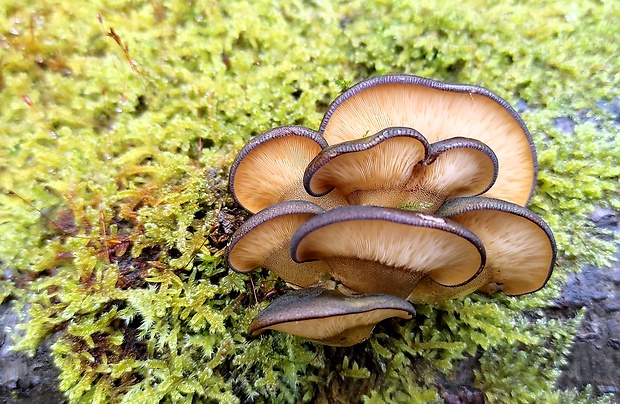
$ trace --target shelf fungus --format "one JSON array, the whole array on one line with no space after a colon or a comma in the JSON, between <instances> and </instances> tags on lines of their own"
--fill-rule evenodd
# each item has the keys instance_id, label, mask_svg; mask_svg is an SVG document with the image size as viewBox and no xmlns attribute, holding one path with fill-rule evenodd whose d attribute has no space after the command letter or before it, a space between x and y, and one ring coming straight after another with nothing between
<instances>
[{"instance_id":1,"label":"shelf fungus","mask_svg":"<svg viewBox=\"0 0 620 404\"><path fill-rule=\"evenodd\" d=\"M483 195L513 202L523 206L527 204L533 192L537 170L536 155L531 135L517 112L503 99L487 89L473 85L451 84L409 75L385 75L371 78L354 85L335 99L330 106L321 123L319 131L330 145L350 141L361 137L366 133L376 133L388 127L410 127L418 131L431 143L455 137L463 137L477 139L492 149L500 163L496 183Z\"/></svg>"},{"instance_id":2,"label":"shelf fungus","mask_svg":"<svg viewBox=\"0 0 620 404\"><path fill-rule=\"evenodd\" d=\"M266 208L248 219L233 235L228 250L228 265L237 272L248 272L262 266L271 271L295 287L306 287L316 284L329 271L325 263L319 262L300 264L293 261L289 253L291 237L301 224L324 211L321 207L311 202L303 201L286 201Z\"/></svg>"},{"instance_id":3,"label":"shelf fungus","mask_svg":"<svg viewBox=\"0 0 620 404\"><path fill-rule=\"evenodd\" d=\"M413 207L417 210L433 213L450 197L479 195L490 189L497 178L498 162L494 152L487 146L478 140L460 137L447 139L431 144L418 132L411 128L396 127L385 129L375 135L330 146L324 149L309 164L304 175L304 187L311 196L322 196L335 189L345 196L349 205L373 205L389 207Z\"/></svg>"},{"instance_id":4,"label":"shelf fungus","mask_svg":"<svg viewBox=\"0 0 620 404\"><path fill-rule=\"evenodd\" d=\"M302 185L303 174L307 165L327 144L324 138L311 129L299 126L285 126L270 130L254 138L242 148L231 167L229 183L231 192L235 200L242 206L251 212L255 213L271 205L288 200L308 200L327 208L331 208L345 204L344 198L335 192L321 198L312 197L305 192Z\"/></svg>"},{"instance_id":5,"label":"shelf fungus","mask_svg":"<svg viewBox=\"0 0 620 404\"><path fill-rule=\"evenodd\" d=\"M427 303L450 299L465 295L477 290L487 293L492 293L502 290L505 294L515 296L534 292L544 287L551 275L556 256L556 244L550 228L541 218L524 207L504 201L485 197L455 198L444 204L438 213L466 226L482 240L487 254L486 266L480 275L471 281L456 288L451 288L441 285L429 278L425 279L416 286L409 299L414 302Z\"/></svg>"},{"instance_id":6,"label":"shelf fungus","mask_svg":"<svg viewBox=\"0 0 620 404\"><path fill-rule=\"evenodd\" d=\"M310 219L299 227L292 237L290 244L292 259L297 262L322 261L328 263L332 279L357 293L387 293L406 298L421 279L427 276L442 285L455 286L465 283L482 270L485 260L485 252L481 241L468 229L449 219L417 212L371 206L346 206L331 210Z\"/></svg>"},{"instance_id":7,"label":"shelf fungus","mask_svg":"<svg viewBox=\"0 0 620 404\"><path fill-rule=\"evenodd\" d=\"M350 346L363 341L370 336L375 325L381 321L391 317L399 317L405 319L411 319L415 314L414 307L406 300L387 294L373 294L345 295L335 290L329 290L318 287L313 287L290 292L276 299L256 316L249 327L249 333L254 336L258 335L269 329L275 330L303 337L324 344L334 346Z\"/></svg>"},{"instance_id":8,"label":"shelf fungus","mask_svg":"<svg viewBox=\"0 0 620 404\"><path fill-rule=\"evenodd\" d=\"M544 286L551 275L557 255L553 233L544 221L525 207L533 192L538 168L532 138L521 118L509 104L493 92L478 86L445 83L409 75L387 75L367 79L351 87L332 102L317 131L299 126L285 126L267 131L250 141L240 152L231 169L230 190L236 201L255 215L236 231L227 252L230 268L243 273L259 267L267 268L297 290L280 297L257 315L248 331L255 336L270 328L297 335L325 344L344 347L367 339L378 322L390 317L411 318L415 313L410 303L427 304L460 297L474 292L503 293L514 296L535 292Z\"/></svg>"}]
</instances>

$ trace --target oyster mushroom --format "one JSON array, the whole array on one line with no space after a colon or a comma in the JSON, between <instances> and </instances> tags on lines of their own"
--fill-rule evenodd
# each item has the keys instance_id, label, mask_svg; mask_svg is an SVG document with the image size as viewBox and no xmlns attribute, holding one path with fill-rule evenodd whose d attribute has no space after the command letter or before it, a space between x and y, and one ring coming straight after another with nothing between
<instances>
[{"instance_id":1,"label":"oyster mushroom","mask_svg":"<svg viewBox=\"0 0 620 404\"><path fill-rule=\"evenodd\" d=\"M350 204L365 204L385 206L398 206L405 197L403 186L408 180L415 166L427 156L428 144L425 138L412 128L395 127L385 129L374 135L334 145L323 150L308 166L304 175L304 186L309 194L316 196L324 195L335 188L342 193Z\"/></svg>"},{"instance_id":2,"label":"oyster mushroom","mask_svg":"<svg viewBox=\"0 0 620 404\"><path fill-rule=\"evenodd\" d=\"M305 287L316 284L325 274L329 273L329 268L322 262L315 262L300 264L295 262L291 259L289 245L292 235L302 223L324 211L321 207L313 203L305 201L287 201L268 207L251 217L233 234L227 253L228 265L237 272L248 272L258 267L264 267L277 275L290 284L296 287Z\"/></svg>"},{"instance_id":3,"label":"oyster mushroom","mask_svg":"<svg viewBox=\"0 0 620 404\"><path fill-rule=\"evenodd\" d=\"M414 129L397 127L386 129L372 136L341 143L325 148L308 166L304 175L304 186L310 195L321 196L335 188L342 193L350 205L377 205L387 207L406 207L430 213L435 212L445 200L451 197L477 195L488 190L495 181L498 169L496 156L490 148L480 141L466 138L451 138L428 145L426 139Z\"/></svg>"},{"instance_id":4,"label":"oyster mushroom","mask_svg":"<svg viewBox=\"0 0 620 404\"><path fill-rule=\"evenodd\" d=\"M443 285L457 285L467 282L483 268L485 260L485 252L481 242L474 234L459 224L448 219L416 212L372 206L346 206L331 210L310 219L299 227L291 238L291 256L295 262L325 261L329 266L332 278L357 293L387 293L404 298L408 296L420 279L427 276Z\"/></svg>"},{"instance_id":5,"label":"oyster mushroom","mask_svg":"<svg viewBox=\"0 0 620 404\"><path fill-rule=\"evenodd\" d=\"M456 137L437 142L430 145L428 157L414 173L405 188L412 190L412 194L417 195L417 200L432 203L429 211L434 212L449 198L464 196L473 196L481 194L489 190L496 180L498 171L498 161L493 151L485 144L474 139Z\"/></svg>"},{"instance_id":6,"label":"oyster mushroom","mask_svg":"<svg viewBox=\"0 0 620 404\"><path fill-rule=\"evenodd\" d=\"M414 302L434 302L466 295L476 290L491 293L501 290L508 295L520 295L534 292L542 288L548 280L552 272L556 256L556 247L552 231L541 218L526 208L506 201L482 197L470 197L450 199L436 214L450 218L468 228L482 240L487 254L486 267L478 276L467 283L456 288L450 288L438 284L431 279L425 279L418 284L408 299Z\"/></svg>"},{"instance_id":7,"label":"oyster mushroom","mask_svg":"<svg viewBox=\"0 0 620 404\"><path fill-rule=\"evenodd\" d=\"M500 162L496 183L483 195L510 201L523 206L527 204L534 189L537 170L535 149L529 131L517 112L503 99L494 93L479 86L444 83L415 76L403 75L387 75L370 78L354 85L334 100L325 115L319 130L330 145L360 138L365 133L375 133L388 127L410 127L422 134L431 143L454 137L465 137L479 140L491 148Z\"/></svg>"},{"instance_id":8,"label":"oyster mushroom","mask_svg":"<svg viewBox=\"0 0 620 404\"><path fill-rule=\"evenodd\" d=\"M334 346L348 346L356 344L368 338L377 323L391 317L399 317L405 319L411 319L415 314L415 310L409 302L397 297L385 294L345 295L335 290L330 290L314 287L290 292L274 301L254 318L248 331L251 335L256 336L269 329L275 330L303 337L324 344Z\"/></svg>"},{"instance_id":9,"label":"oyster mushroom","mask_svg":"<svg viewBox=\"0 0 620 404\"><path fill-rule=\"evenodd\" d=\"M286 200L309 200L327 209L346 204L343 197L336 191L320 198L312 197L305 192L302 183L303 174L307 165L327 144L323 138L315 131L301 126L285 126L270 130L256 137L246 144L239 153L231 168L229 183L232 195L238 203L251 212L255 213L267 207Z\"/></svg>"}]
</instances>

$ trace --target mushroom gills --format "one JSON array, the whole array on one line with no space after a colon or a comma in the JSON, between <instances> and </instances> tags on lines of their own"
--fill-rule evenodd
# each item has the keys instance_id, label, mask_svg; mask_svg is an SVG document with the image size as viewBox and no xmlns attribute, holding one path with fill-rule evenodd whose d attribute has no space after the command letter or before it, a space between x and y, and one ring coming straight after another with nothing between
<instances>
[{"instance_id":1,"label":"mushroom gills","mask_svg":"<svg viewBox=\"0 0 620 404\"><path fill-rule=\"evenodd\" d=\"M429 145L424 137L412 128L387 128L372 136L327 147L309 164L304 175L304 186L311 195L320 196L334 189L343 194L350 205L371 205L402 208L430 213L434 212L450 197L478 195L490 189L497 177L498 169L497 158L490 148L478 140L460 137L440 141Z\"/></svg>"},{"instance_id":2,"label":"mushroom gills","mask_svg":"<svg viewBox=\"0 0 620 404\"><path fill-rule=\"evenodd\" d=\"M269 207L256 214L249 219L233 234L227 255L229 266L237 272L248 272L259 267L264 267L295 287L305 287L316 284L329 273L329 269L324 262L314 262L301 264L295 262L291 259L289 246L292 235L302 223L324 211L321 207L313 203L305 201L287 201Z\"/></svg>"},{"instance_id":3,"label":"mushroom gills","mask_svg":"<svg viewBox=\"0 0 620 404\"><path fill-rule=\"evenodd\" d=\"M501 290L508 295L520 295L535 292L543 287L551 275L555 262L557 250L552 231L540 217L524 207L505 201L483 197L469 197L465 198L456 198L448 202L437 212L467 227L481 239L486 249L488 270L492 275L488 282L478 290L489 292Z\"/></svg>"},{"instance_id":4,"label":"mushroom gills","mask_svg":"<svg viewBox=\"0 0 620 404\"><path fill-rule=\"evenodd\" d=\"M312 218L300 226L291 238L291 256L295 262L323 261L328 264L331 276L345 286L359 293L388 293L403 298L408 296L420 279L427 275L439 283L445 285L459 285L466 282L484 268L485 252L479 239L463 226L444 218L415 212L371 206L347 206L334 209Z\"/></svg>"},{"instance_id":5,"label":"mushroom gills","mask_svg":"<svg viewBox=\"0 0 620 404\"><path fill-rule=\"evenodd\" d=\"M480 195L490 189L496 180L498 171L498 161L493 151L486 145L478 140L458 137L448 139L431 144L428 157L422 164L415 167L415 171L406 185L409 195L408 208L412 203L414 209L429 212L436 212L447 199L456 197Z\"/></svg>"},{"instance_id":6,"label":"mushroom gills","mask_svg":"<svg viewBox=\"0 0 620 404\"><path fill-rule=\"evenodd\" d=\"M374 135L334 145L323 150L308 166L304 175L304 186L309 194L316 196L322 195L335 188L346 197L349 204L356 204L390 206L397 206L403 197L403 186L408 180L415 166L427 156L428 143L422 135L413 129L401 127L386 128Z\"/></svg>"},{"instance_id":7,"label":"mushroom gills","mask_svg":"<svg viewBox=\"0 0 620 404\"><path fill-rule=\"evenodd\" d=\"M375 325L382 320L392 317L399 317L405 319L409 319L415 316L415 310L409 302L391 295L381 294L345 295L335 290L330 290L317 287L313 287L290 292L275 300L254 318L248 330L251 335L256 336L270 329L302 337L324 344L334 346L349 346L362 342L370 336Z\"/></svg>"},{"instance_id":8,"label":"mushroom gills","mask_svg":"<svg viewBox=\"0 0 620 404\"><path fill-rule=\"evenodd\" d=\"M239 153L232 167L229 181L231 192L238 203L251 212L255 213L269 206L288 200L308 200L328 209L346 204L345 198L336 191L320 198L312 197L304 192L302 184L304 170L309 162L327 145L322 137L316 132L308 128L297 126L286 126L273 129L258 136L245 145Z\"/></svg>"},{"instance_id":9,"label":"mushroom gills","mask_svg":"<svg viewBox=\"0 0 620 404\"><path fill-rule=\"evenodd\" d=\"M537 172L535 148L530 134L517 112L503 99L489 90L476 86L444 83L415 76L401 75L387 75L370 78L354 85L334 100L325 115L319 130L330 145L352 140L359 133L374 133L389 127L411 127L423 134L430 143L455 137L468 136L481 141L488 145L497 156L500 168L495 183L487 192L487 196L504 199L523 206L527 204L533 191Z\"/></svg>"}]
</instances>

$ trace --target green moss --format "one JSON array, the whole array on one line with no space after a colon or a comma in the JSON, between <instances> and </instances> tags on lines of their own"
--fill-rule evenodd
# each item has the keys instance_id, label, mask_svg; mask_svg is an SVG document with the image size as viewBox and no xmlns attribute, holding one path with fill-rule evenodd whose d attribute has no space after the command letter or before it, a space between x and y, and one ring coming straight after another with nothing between
<instances>
[{"instance_id":1,"label":"green moss","mask_svg":"<svg viewBox=\"0 0 620 404\"><path fill-rule=\"evenodd\" d=\"M474 0L456 8L399 1L310 2L292 1L279 4L265 0L256 2L88 2L76 7L68 2L34 1L0 7L0 106L0 188L0 258L2 266L0 301L9 301L24 316L17 347L33 351L42 339L54 334L53 356L61 371L60 386L72 402L239 401L243 399L297 401L365 395L367 402L440 401L439 393L433 385L439 372L453 378L459 360L472 354L481 356L474 384L492 401L525 401L566 402L588 399L590 392L556 392L553 386L580 315L563 322L544 318L540 310L556 295L567 273L585 263L605 264L617 244L586 219L596 205L620 209L618 168L612 162L620 154L617 115L604 105L620 96L620 54L614 49L620 26L609 23L620 11L618 2L506 2L493 6ZM391 72L413 73L437 79L484 85L513 102L528 104L523 115L539 148L540 177L532 206L555 230L561 259L548 288L528 298L492 298L477 295L436 306L417 306L419 316L412 322L385 321L369 341L354 348L336 349L318 346L287 335L271 334L250 341L244 333L250 320L268 301L261 301L267 289L252 290L248 277L230 273L222 260L222 249L238 215L226 191L226 170L237 150L252 136L280 124L301 124L316 128L329 101L350 84L369 75ZM574 134L559 131L555 121L567 117L575 122ZM8 190L28 200L58 225L43 217ZM112 27L123 45L106 35Z\"/></svg>"}]
</instances>

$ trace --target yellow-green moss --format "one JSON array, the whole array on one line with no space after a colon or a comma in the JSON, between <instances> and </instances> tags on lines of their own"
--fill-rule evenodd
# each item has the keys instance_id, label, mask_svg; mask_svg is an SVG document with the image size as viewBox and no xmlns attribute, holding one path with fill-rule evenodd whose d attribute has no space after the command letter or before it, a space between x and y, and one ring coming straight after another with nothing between
<instances>
[{"instance_id":1,"label":"yellow-green moss","mask_svg":"<svg viewBox=\"0 0 620 404\"><path fill-rule=\"evenodd\" d=\"M620 95L620 26L612 22L620 12L620 2L505 2L491 6L485 1L460 2L458 8L441 2L377 1L225 1L93 1L77 4L51 0L0 6L0 213L0 298L25 315L16 346L30 350L54 333L53 354L61 372L60 386L72 402L146 402L274 400L291 402L363 394L368 402L413 402L441 400L434 384L440 371L450 378L459 359L469 355L481 355L473 384L493 402L554 402L586 400L590 393L558 392L553 387L580 316L564 321L546 319L539 311L556 295L566 274L583 263L602 264L609 260L615 245L586 219L596 205L619 209L617 157L620 153L617 112L606 107ZM390 72L413 73L437 79L484 85L519 106L538 146L540 169L539 186L531 206L554 228L560 251L559 264L548 288L528 298L490 298L476 295L437 306L419 306L416 320L385 322L368 342L350 349L325 348L287 335L269 334L250 341L244 332L250 320L267 302L257 304L248 277L228 272L220 251L236 214L226 191L225 173L236 151L252 136L280 124L301 124L316 128L328 102L349 84L371 75ZM561 132L555 123L558 118L573 119L575 131ZM13 193L31 202L61 228L50 222ZM255 277L259 301L266 291ZM113 27L120 44L108 35Z\"/></svg>"}]
</instances>

